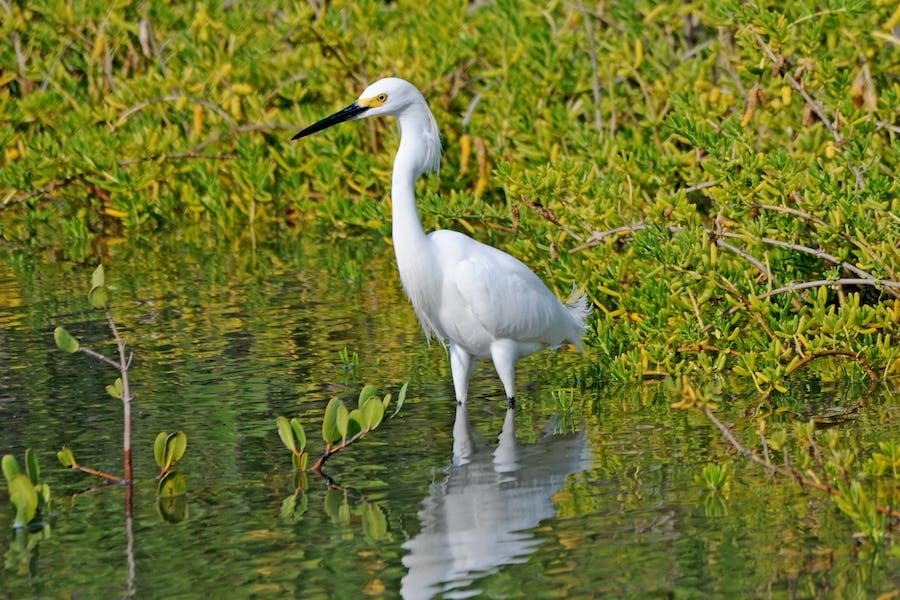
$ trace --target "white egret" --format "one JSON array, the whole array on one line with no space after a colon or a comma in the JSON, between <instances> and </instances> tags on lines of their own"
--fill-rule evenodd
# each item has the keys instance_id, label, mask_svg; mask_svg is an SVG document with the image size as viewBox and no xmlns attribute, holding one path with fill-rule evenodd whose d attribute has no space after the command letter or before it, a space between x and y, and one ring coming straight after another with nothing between
<instances>
[{"instance_id":1,"label":"white egret","mask_svg":"<svg viewBox=\"0 0 900 600\"><path fill-rule=\"evenodd\" d=\"M572 344L582 351L581 337L591 309L584 294L563 304L528 267L512 256L458 232L439 230L425 235L415 201L415 182L423 172L438 172L442 147L437 124L423 96L413 85L399 78L384 78L368 86L357 100L342 110L300 131L292 139L298 139L345 121L378 116L393 116L398 119L401 132L399 147L394 160L391 190L393 242L401 283L429 340L432 333L444 344L449 344L452 377L458 404L466 403L469 377L477 359L491 358L503 385L509 406L515 405L515 367L517 360L545 348Z\"/></svg>"}]
</instances>

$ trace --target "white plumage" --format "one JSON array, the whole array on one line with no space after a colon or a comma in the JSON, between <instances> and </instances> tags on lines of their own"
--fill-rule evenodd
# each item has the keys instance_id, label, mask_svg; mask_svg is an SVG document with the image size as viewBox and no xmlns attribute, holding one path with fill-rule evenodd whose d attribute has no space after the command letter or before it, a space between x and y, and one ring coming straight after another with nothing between
<instances>
[{"instance_id":1,"label":"white plumage","mask_svg":"<svg viewBox=\"0 0 900 600\"><path fill-rule=\"evenodd\" d=\"M402 132L394 164L392 182L392 235L401 282L428 337L433 334L449 347L454 386L458 404L466 403L468 383L474 359L492 359L505 390L510 407L515 403L515 365L518 359L548 347L556 347L569 343L582 350L581 338L591 309L584 294L565 304L559 301L533 272L516 258L458 232L441 230L425 235L415 204L415 182L422 173L439 170L441 147L437 124L422 94L404 79L386 78L371 84L354 103L296 134L294 140L344 121L376 116L395 116Z\"/></svg>"}]
</instances>

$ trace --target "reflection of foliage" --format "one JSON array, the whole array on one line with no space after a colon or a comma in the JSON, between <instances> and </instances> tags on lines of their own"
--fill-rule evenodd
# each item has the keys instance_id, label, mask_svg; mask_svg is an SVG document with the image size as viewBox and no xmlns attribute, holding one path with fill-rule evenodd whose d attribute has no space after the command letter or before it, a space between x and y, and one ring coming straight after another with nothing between
<instances>
[{"instance_id":1,"label":"reflection of foliage","mask_svg":"<svg viewBox=\"0 0 900 600\"><path fill-rule=\"evenodd\" d=\"M325 512L331 519L334 524L349 528L357 518L360 522L364 535L367 540L374 542L383 540L388 534L387 518L383 510L377 504L367 501L360 502L355 506L351 506L349 493L345 490L333 486L326 493L324 503Z\"/></svg>"},{"instance_id":2,"label":"reflection of foliage","mask_svg":"<svg viewBox=\"0 0 900 600\"><path fill-rule=\"evenodd\" d=\"M766 436L767 420L759 420L758 432L762 455L742 444L731 429L715 416L707 405L702 409L709 420L715 424L732 446L746 458L764 467L770 472L779 474L806 487L823 491L831 495L842 512L851 518L862 534L878 546L884 543L891 519L900 518L900 511L896 510L898 489L894 470L887 476L887 454L877 453L859 467L858 453L834 428L822 431L815 420L772 426L773 433ZM703 469L703 482L712 490L720 481L727 485L728 473L714 465ZM880 444L881 448L893 454L894 448L889 444ZM875 497L871 496L862 485L865 480L867 488L875 490ZM882 477L872 478L873 474L881 472ZM775 456L780 454L782 460L774 462Z\"/></svg>"},{"instance_id":3,"label":"reflection of foliage","mask_svg":"<svg viewBox=\"0 0 900 600\"><path fill-rule=\"evenodd\" d=\"M576 427L576 418L574 406L575 390L571 388L566 389L558 389L553 394L555 405L555 411L556 419L554 423L554 433L559 434L575 431Z\"/></svg>"}]
</instances>

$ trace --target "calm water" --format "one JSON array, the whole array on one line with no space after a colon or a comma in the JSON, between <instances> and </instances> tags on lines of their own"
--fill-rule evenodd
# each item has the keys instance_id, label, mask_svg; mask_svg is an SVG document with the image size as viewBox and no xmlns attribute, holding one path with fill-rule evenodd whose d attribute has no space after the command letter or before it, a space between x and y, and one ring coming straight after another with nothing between
<instances>
[{"instance_id":1,"label":"calm water","mask_svg":"<svg viewBox=\"0 0 900 600\"><path fill-rule=\"evenodd\" d=\"M474 376L467 413L455 407L444 350L428 347L400 290L389 250L382 241L341 240L326 244L295 240L258 244L199 237L36 254L0 248L0 454L37 450L45 479L53 489L56 513L46 537L13 533L5 487L0 492L0 597L80 598L321 597L566 597L868 597L900 586L897 561L854 541L852 523L825 498L770 481L758 468L735 460L735 481L728 497L706 495L693 480L703 465L733 454L703 416L672 409L660 385L612 385L591 375L592 354L544 353L519 363L520 406L508 414L500 384L487 365ZM135 486L134 550L128 551L123 487L90 490L98 481L60 468L54 454L65 442L83 465L120 472L121 407L103 392L116 375L83 355L65 355L55 349L51 330L61 323L90 347L112 353L108 330L83 297L99 254L103 254L117 319L133 351ZM314 454L318 448L322 408L334 395L353 403L364 382L394 394L408 380L409 400L397 417L329 463L327 471L341 489L329 489L324 480L310 473L294 515L282 515L282 504L295 490L290 460L273 427L276 415L302 416ZM187 431L189 450L179 466L190 492L167 521L156 503L152 443L158 431ZM884 399L874 398L855 424L861 438L895 424L883 416ZM553 392L574 387L574 412L559 415ZM343 348L359 356L358 372L341 362ZM739 397L722 416L741 423Z\"/></svg>"}]
</instances>

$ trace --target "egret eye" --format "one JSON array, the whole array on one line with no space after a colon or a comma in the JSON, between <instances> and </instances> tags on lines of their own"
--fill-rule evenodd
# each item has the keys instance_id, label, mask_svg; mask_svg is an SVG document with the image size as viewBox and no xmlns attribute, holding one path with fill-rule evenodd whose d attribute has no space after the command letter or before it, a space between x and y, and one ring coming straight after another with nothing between
<instances>
[{"instance_id":1,"label":"egret eye","mask_svg":"<svg viewBox=\"0 0 900 600\"><path fill-rule=\"evenodd\" d=\"M376 98L377 102L381 104L382 104L386 101L388 96L384 93L380 93Z\"/></svg>"}]
</instances>

